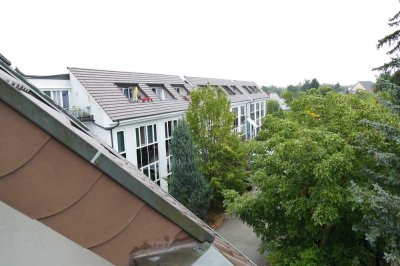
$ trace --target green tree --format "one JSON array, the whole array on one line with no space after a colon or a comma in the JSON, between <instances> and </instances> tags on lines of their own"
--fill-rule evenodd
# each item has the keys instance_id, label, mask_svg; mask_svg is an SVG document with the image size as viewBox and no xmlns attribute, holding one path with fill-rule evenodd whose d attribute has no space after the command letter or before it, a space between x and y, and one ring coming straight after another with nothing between
<instances>
[{"instance_id":1,"label":"green tree","mask_svg":"<svg viewBox=\"0 0 400 266\"><path fill-rule=\"evenodd\" d=\"M255 164L258 169L252 178L258 192L239 196L233 192L225 192L226 202L229 211L238 215L243 221L252 226L263 243L262 249L268 249L270 253L269 259L272 264L283 265L373 265L375 261L382 262L384 256L379 247L372 245L366 241L365 231L353 229L363 224L366 213L353 190L354 184L369 188L374 183L366 173L366 169L381 170L365 147L373 146L382 148L389 144L380 130L364 122L365 119L379 123L386 123L392 126L400 122L387 108L380 105L373 96L361 98L357 95L346 95L338 94L328 87L322 87L317 90L312 89L289 102L290 109L283 118L268 115L259 134L264 146L264 152L256 155Z\"/></svg>"},{"instance_id":2,"label":"green tree","mask_svg":"<svg viewBox=\"0 0 400 266\"><path fill-rule=\"evenodd\" d=\"M282 115L282 110L278 101L274 99L270 99L266 101L267 110L267 114L271 114Z\"/></svg>"},{"instance_id":3,"label":"green tree","mask_svg":"<svg viewBox=\"0 0 400 266\"><path fill-rule=\"evenodd\" d=\"M186 116L187 121L192 134L198 158L199 166L201 172L207 179L213 192L213 203L217 207L222 205L222 196L221 192L225 189L233 189L241 193L245 191L247 173L245 169L247 164L246 157L246 150L242 148L240 137L233 132L234 115L230 110L230 102L220 87L215 88L208 86L208 87L195 90L191 94L191 101Z\"/></svg>"},{"instance_id":4,"label":"green tree","mask_svg":"<svg viewBox=\"0 0 400 266\"><path fill-rule=\"evenodd\" d=\"M400 67L400 60L398 52L400 51L400 30L396 29L394 32L386 36L378 41L377 48L380 49L384 47L385 46L390 46L390 50L386 53L391 57L391 61L381 66L374 69L374 70L387 71L393 70L398 70ZM393 17L388 20L388 26L393 27L397 28L400 24L400 11L393 16Z\"/></svg>"},{"instance_id":5,"label":"green tree","mask_svg":"<svg viewBox=\"0 0 400 266\"><path fill-rule=\"evenodd\" d=\"M197 168L197 164L195 160L195 153L191 133L185 120L180 120L176 125L173 133L171 142L172 160L172 177L169 184L169 193L200 218L204 219L210 203L211 192L206 181Z\"/></svg>"}]
</instances>

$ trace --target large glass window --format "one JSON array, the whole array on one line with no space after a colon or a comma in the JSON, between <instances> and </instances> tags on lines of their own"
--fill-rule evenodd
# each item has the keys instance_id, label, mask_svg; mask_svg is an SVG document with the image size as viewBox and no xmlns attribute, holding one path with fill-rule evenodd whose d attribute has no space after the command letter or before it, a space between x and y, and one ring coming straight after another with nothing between
<instances>
[{"instance_id":1,"label":"large glass window","mask_svg":"<svg viewBox=\"0 0 400 266\"><path fill-rule=\"evenodd\" d=\"M172 171L171 166L171 159L172 155L171 148L171 141L173 130L177 123L177 120L173 120L165 122L165 145L166 149L167 165L167 169L168 175L166 176L170 176Z\"/></svg>"},{"instance_id":2,"label":"large glass window","mask_svg":"<svg viewBox=\"0 0 400 266\"><path fill-rule=\"evenodd\" d=\"M117 147L118 151L122 156L126 158L125 142L124 131L118 131L117 134Z\"/></svg>"},{"instance_id":3,"label":"large glass window","mask_svg":"<svg viewBox=\"0 0 400 266\"><path fill-rule=\"evenodd\" d=\"M69 108L69 94L68 90L46 90L42 92L52 99L55 103L61 107L66 109Z\"/></svg>"},{"instance_id":4,"label":"large glass window","mask_svg":"<svg viewBox=\"0 0 400 266\"><path fill-rule=\"evenodd\" d=\"M155 123L151 125L143 126L136 128L136 144L137 165L140 170L146 175L151 178L151 180L160 185L159 162L158 148L157 135L157 128Z\"/></svg>"},{"instance_id":5,"label":"large glass window","mask_svg":"<svg viewBox=\"0 0 400 266\"><path fill-rule=\"evenodd\" d=\"M234 123L234 127L233 131L236 132L238 132L240 130L239 125L239 111L238 107L234 107L236 108L232 108L232 112L235 116Z\"/></svg>"}]
</instances>

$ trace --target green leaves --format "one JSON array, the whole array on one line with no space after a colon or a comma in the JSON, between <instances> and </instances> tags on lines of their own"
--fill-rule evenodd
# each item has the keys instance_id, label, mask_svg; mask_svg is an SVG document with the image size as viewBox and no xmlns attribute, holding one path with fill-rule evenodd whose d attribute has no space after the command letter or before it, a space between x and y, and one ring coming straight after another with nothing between
<instances>
[{"instance_id":1,"label":"green leaves","mask_svg":"<svg viewBox=\"0 0 400 266\"><path fill-rule=\"evenodd\" d=\"M213 191L213 202L215 206L220 207L222 203L222 191L225 189L232 189L242 194L246 188L246 178L247 174L246 170L248 153L242 144L238 135L232 132L234 119L234 115L230 110L230 102L220 87L215 88L209 87L195 90L191 94L191 101L186 116L190 130L192 134L195 146L200 171L208 181Z\"/></svg>"},{"instance_id":2,"label":"green leaves","mask_svg":"<svg viewBox=\"0 0 400 266\"><path fill-rule=\"evenodd\" d=\"M351 265L368 264L376 255L371 247L365 244L365 234L352 229L361 223L368 209L364 207L356 200L351 181L369 186L373 182L366 173L367 168L379 172L383 166L394 161L396 157L392 149L386 149L395 142L396 131L387 125L396 126L399 120L387 109L379 104L374 96L362 95L341 95L327 88L309 90L288 102L291 109L282 116L268 115L265 119L259 137L260 143L252 150L258 154L253 156L255 172L252 178L257 191L253 194L240 196L232 193L223 194L227 197L225 202L230 212L238 215L244 221L252 226L270 252L270 263L281 265ZM380 131L381 124L386 126L390 134ZM376 163L379 156L380 164Z\"/></svg>"}]
</instances>

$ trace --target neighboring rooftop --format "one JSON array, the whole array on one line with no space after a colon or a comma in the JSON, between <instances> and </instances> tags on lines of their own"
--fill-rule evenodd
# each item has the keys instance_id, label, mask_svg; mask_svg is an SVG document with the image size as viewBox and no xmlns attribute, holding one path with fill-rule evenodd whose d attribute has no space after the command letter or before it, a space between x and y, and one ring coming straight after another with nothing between
<instances>
[{"instance_id":1,"label":"neighboring rooftop","mask_svg":"<svg viewBox=\"0 0 400 266\"><path fill-rule=\"evenodd\" d=\"M187 109L188 101L183 97L177 93L173 86L177 85L187 90L189 89L183 80L179 76L173 75L152 74L131 72L100 70L68 67L68 69L106 113L113 121L123 120L168 113L181 112ZM152 99L145 102L132 102L123 94L122 89L136 86L143 93L145 98ZM174 99L170 100L161 101L157 96L152 88L152 85L161 87Z\"/></svg>"},{"instance_id":2,"label":"neighboring rooftop","mask_svg":"<svg viewBox=\"0 0 400 266\"><path fill-rule=\"evenodd\" d=\"M249 101L251 100L245 90L236 84L231 80L225 79L210 78L198 77L185 76L184 78L193 86L196 87L203 87L208 85L221 87L232 103L242 102Z\"/></svg>"},{"instance_id":3,"label":"neighboring rooftop","mask_svg":"<svg viewBox=\"0 0 400 266\"><path fill-rule=\"evenodd\" d=\"M373 92L374 84L373 82L369 81L359 81L349 90L353 92L360 91L364 90L369 92Z\"/></svg>"}]
</instances>

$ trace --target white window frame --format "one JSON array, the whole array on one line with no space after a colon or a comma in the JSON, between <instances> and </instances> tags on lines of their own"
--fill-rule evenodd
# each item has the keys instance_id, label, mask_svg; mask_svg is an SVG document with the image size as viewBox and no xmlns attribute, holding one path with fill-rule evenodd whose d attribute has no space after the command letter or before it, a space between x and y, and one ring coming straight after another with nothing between
<instances>
[{"instance_id":1,"label":"white window frame","mask_svg":"<svg viewBox=\"0 0 400 266\"><path fill-rule=\"evenodd\" d=\"M164 123L165 141L166 154L167 164L167 177L170 177L172 173L172 167L171 162L172 154L170 146L173 133L173 131L178 121L179 120L169 120ZM169 122L171 122L171 130L169 130ZM167 152L167 146L170 148L168 148L169 154Z\"/></svg>"},{"instance_id":2,"label":"white window frame","mask_svg":"<svg viewBox=\"0 0 400 266\"><path fill-rule=\"evenodd\" d=\"M140 153L140 158L137 155L137 165L140 170L154 182L158 185L161 186L160 167L159 144L157 134L157 124L151 124L145 125L135 128L136 138L136 154ZM146 165L142 165L142 162L139 163L139 159L143 157L142 150L143 148L147 148L147 156L148 156ZM150 159L148 147L154 145L154 152L155 150L154 158L155 158L154 162L149 162ZM152 133L152 142L149 143L149 137L148 139L149 131L148 131L150 126ZM144 127L144 144L142 143L141 128ZM154 172L154 176L151 176L152 169Z\"/></svg>"},{"instance_id":3,"label":"white window frame","mask_svg":"<svg viewBox=\"0 0 400 266\"><path fill-rule=\"evenodd\" d=\"M125 131L123 130L121 130L116 132L116 140L117 144L116 146L118 147L116 147L119 154L123 156L125 159L126 157L126 149L125 138L126 140L125 135ZM123 142L123 148L122 152L119 148L118 135L118 133L119 133L122 132Z\"/></svg>"},{"instance_id":4,"label":"white window frame","mask_svg":"<svg viewBox=\"0 0 400 266\"><path fill-rule=\"evenodd\" d=\"M46 92L48 92L50 93L50 97L56 104L65 109L71 108L70 107L70 90L68 89L63 88L61 89L43 89L43 93L47 95L48 96ZM63 97L62 93L64 92L67 92L68 96L67 97L68 103L68 107L66 107L64 106ZM56 96L55 96L58 92L59 94L59 101L56 100Z\"/></svg>"}]
</instances>

